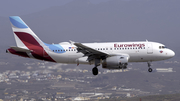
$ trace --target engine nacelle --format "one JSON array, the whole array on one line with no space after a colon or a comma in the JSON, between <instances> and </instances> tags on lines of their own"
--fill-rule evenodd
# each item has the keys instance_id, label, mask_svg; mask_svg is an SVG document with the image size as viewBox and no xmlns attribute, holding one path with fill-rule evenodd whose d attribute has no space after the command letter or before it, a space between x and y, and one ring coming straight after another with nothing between
<instances>
[{"instance_id":1,"label":"engine nacelle","mask_svg":"<svg viewBox=\"0 0 180 101\"><path fill-rule=\"evenodd\" d=\"M129 57L127 56L113 56L106 58L102 63L102 68L109 69L126 69L128 64L128 61Z\"/></svg>"}]
</instances>

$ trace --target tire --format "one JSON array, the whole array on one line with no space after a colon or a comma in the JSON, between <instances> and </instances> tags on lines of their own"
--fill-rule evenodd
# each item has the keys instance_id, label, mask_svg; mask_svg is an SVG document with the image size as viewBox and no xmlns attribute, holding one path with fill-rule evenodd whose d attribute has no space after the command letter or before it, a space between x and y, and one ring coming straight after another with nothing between
<instances>
[{"instance_id":1,"label":"tire","mask_svg":"<svg viewBox=\"0 0 180 101\"><path fill-rule=\"evenodd\" d=\"M151 72L153 71L152 68L149 68L148 71Z\"/></svg>"},{"instance_id":2,"label":"tire","mask_svg":"<svg viewBox=\"0 0 180 101\"><path fill-rule=\"evenodd\" d=\"M96 67L95 66L92 70L93 75L98 75L98 68Z\"/></svg>"}]
</instances>

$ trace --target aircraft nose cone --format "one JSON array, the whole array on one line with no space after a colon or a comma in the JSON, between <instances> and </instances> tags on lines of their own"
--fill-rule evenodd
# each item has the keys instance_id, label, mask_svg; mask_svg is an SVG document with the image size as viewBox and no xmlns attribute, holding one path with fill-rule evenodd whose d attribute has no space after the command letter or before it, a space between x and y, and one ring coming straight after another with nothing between
<instances>
[{"instance_id":1,"label":"aircraft nose cone","mask_svg":"<svg viewBox=\"0 0 180 101\"><path fill-rule=\"evenodd\" d=\"M175 56L175 52L173 50L172 53L172 57Z\"/></svg>"},{"instance_id":2,"label":"aircraft nose cone","mask_svg":"<svg viewBox=\"0 0 180 101\"><path fill-rule=\"evenodd\" d=\"M175 56L175 52L171 50L169 55L171 56L169 57L174 57Z\"/></svg>"}]
</instances>

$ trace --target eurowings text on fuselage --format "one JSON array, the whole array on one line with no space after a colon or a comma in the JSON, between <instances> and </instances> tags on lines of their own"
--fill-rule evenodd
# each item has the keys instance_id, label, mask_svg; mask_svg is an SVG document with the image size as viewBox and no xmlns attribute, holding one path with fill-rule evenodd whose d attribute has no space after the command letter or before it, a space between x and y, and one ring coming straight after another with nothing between
<instances>
[{"instance_id":1,"label":"eurowings text on fuselage","mask_svg":"<svg viewBox=\"0 0 180 101\"><path fill-rule=\"evenodd\" d=\"M128 62L147 62L149 67L148 71L152 73L152 69L150 68L152 60L153 61L158 61L167 59L172 58L175 54L173 51L167 48L163 44L155 42L144 41L134 42L116 42L94 43L80 43L71 41L69 42L64 42L57 44L49 44L45 43L39 39L37 35L30 29L20 17L16 16L9 16L12 27L13 32L17 46L13 46L6 50L7 53L9 53L25 57L31 58L48 61L59 63L80 64L93 64L96 66L91 70L94 75L98 75L98 71L97 66L102 65L102 68L109 69L126 69L128 64Z\"/></svg>"}]
</instances>

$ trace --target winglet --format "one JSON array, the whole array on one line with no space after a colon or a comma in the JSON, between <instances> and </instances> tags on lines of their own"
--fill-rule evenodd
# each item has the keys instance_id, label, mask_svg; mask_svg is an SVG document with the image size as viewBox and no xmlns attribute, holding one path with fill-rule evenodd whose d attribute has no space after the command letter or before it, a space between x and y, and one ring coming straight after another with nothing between
<instances>
[{"instance_id":1,"label":"winglet","mask_svg":"<svg viewBox=\"0 0 180 101\"><path fill-rule=\"evenodd\" d=\"M71 45L74 45L75 42L70 40L69 41Z\"/></svg>"}]
</instances>

